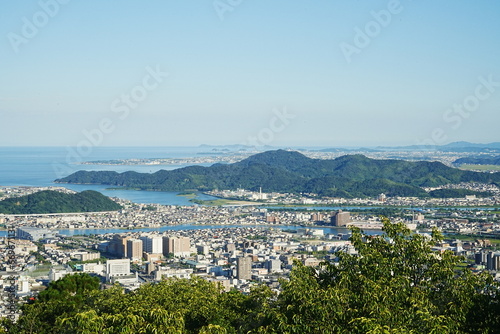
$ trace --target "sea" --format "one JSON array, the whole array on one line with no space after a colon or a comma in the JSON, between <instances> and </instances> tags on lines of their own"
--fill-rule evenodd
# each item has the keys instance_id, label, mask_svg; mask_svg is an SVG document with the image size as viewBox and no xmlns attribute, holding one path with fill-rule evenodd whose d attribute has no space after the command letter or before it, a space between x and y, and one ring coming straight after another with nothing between
<instances>
[{"instance_id":1,"label":"sea","mask_svg":"<svg viewBox=\"0 0 500 334\"><path fill-rule=\"evenodd\" d=\"M198 158L209 155L217 155L216 151L212 154L207 147L94 147L85 157L74 148L66 147L0 147L0 187L13 186L43 187L50 186L64 187L75 191L96 190L109 197L116 197L129 200L135 203L190 206L195 205L190 199L184 196L179 196L180 192L147 191L124 189L112 189L114 186L104 185L87 185L54 183L54 180L67 176L79 170L94 171L114 171L118 172L133 171L144 173L153 173L159 170L171 170L188 166L193 164L163 165L118 165L88 164L88 162L107 160L142 159L161 159ZM299 210L311 210L366 209L363 207L338 207L316 206L295 207ZM197 193L197 199L206 200L212 200L217 198L201 193ZM286 207L280 206L272 206L271 209L280 209ZM208 166L211 164L198 164L204 166Z\"/></svg>"},{"instance_id":2,"label":"sea","mask_svg":"<svg viewBox=\"0 0 500 334\"><path fill-rule=\"evenodd\" d=\"M119 165L85 164L81 163L104 160L141 159L156 158L160 159L191 158L218 154L207 152L207 147L95 147L85 150L68 147L0 147L0 187L16 187L20 186L33 187L42 187L53 186L64 187L75 191L96 190L107 196L126 199L136 203L191 206L196 205L184 196L179 196L179 192L142 191L138 190L112 190L106 185L82 185L53 183L56 179L64 177L79 170L96 171L101 170L121 172L132 171L147 173L152 173L162 169L171 170L187 166L188 165ZM176 225L150 229L146 228L136 230L141 231L156 230L162 232L168 230L178 230L233 227L239 226L217 225ZM70 229L58 231L64 235L80 235L114 233L124 232L122 229ZM328 227L318 227L328 233L346 233L346 230ZM196 198L204 200L217 199L199 192ZM297 230L301 226L275 226L291 230ZM304 207L304 209L326 209L333 210L337 208L319 207ZM7 231L0 231L0 236L5 236ZM249 225L240 225L245 227Z\"/></svg>"},{"instance_id":3,"label":"sea","mask_svg":"<svg viewBox=\"0 0 500 334\"><path fill-rule=\"evenodd\" d=\"M152 173L162 169L171 170L187 166L185 165L118 165L80 164L84 162L107 160L158 158L183 158L198 157L207 150L202 147L96 147L86 150L69 147L0 147L0 187L11 186L26 186L35 187L60 186L80 192L86 190L96 190L107 196L123 198L138 203L155 203L165 205L194 205L187 197L179 196L179 192L161 192L130 190L109 190L111 186L103 185L89 185L58 184L53 181L80 170L93 171L103 170L120 172L133 171L147 173ZM215 199L213 197L199 193L198 198L204 200Z\"/></svg>"}]
</instances>

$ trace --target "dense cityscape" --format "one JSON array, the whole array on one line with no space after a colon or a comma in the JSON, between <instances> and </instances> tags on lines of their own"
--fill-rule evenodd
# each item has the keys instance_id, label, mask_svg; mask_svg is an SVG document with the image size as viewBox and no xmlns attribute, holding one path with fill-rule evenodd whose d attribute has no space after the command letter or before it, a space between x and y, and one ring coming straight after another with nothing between
<instances>
[{"instance_id":1,"label":"dense cityscape","mask_svg":"<svg viewBox=\"0 0 500 334\"><path fill-rule=\"evenodd\" d=\"M486 198L467 197L450 199L391 198L381 194L376 198L355 199L321 198L314 194L291 194L254 192L241 189L235 191L221 190L207 193L228 201L225 205L213 206L203 205L183 206L135 203L117 198L113 199L123 207L118 211L108 212L14 215L0 215L0 225L7 229L15 228L16 239L2 238L3 258L2 263L8 263L8 250L11 246L16 256L16 295L24 300L34 297L48 283L74 273L87 273L99 277L103 286L121 285L128 291L132 291L144 284L172 277L189 278L194 275L218 284L226 291L233 289L249 294L252 287L265 284L276 291L280 291L280 280L289 276L295 259L308 267L318 267L322 261L335 261L337 252L357 253L349 239L351 232L349 227L357 227L375 234L381 234L382 224L378 209L390 209L388 217L393 223L401 222L418 233L429 234L434 227L446 234L443 242L434 245L433 251L443 252L447 250L464 257L464 263L475 272L489 271L500 281L500 253L494 253L499 249L500 223L500 212L494 207L500 203L499 188L488 184L469 183L450 186L480 191L490 191L493 196ZM75 193L62 187L5 187L0 189L1 199L23 196L46 190ZM12 273L6 270L2 276L2 283L5 287ZM7 316L9 310L4 306L1 311ZM69 234L60 233L60 230L77 232ZM339 208L329 210L328 205ZM92 233L78 234L86 230Z\"/></svg>"},{"instance_id":2,"label":"dense cityscape","mask_svg":"<svg viewBox=\"0 0 500 334\"><path fill-rule=\"evenodd\" d=\"M372 1L255 1L233 0L185 1L101 1L29 0L0 2L0 47L2 51L0 94L0 333L31 334L324 334L500 334L500 116L500 45L498 41L500 2L382 0Z\"/></svg>"}]
</instances>

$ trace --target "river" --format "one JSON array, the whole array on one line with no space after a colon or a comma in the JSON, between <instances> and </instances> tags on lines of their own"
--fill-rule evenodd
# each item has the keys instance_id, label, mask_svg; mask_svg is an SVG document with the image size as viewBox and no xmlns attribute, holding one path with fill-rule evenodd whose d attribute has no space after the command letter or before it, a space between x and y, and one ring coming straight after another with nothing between
<instances>
[{"instance_id":1,"label":"river","mask_svg":"<svg viewBox=\"0 0 500 334\"><path fill-rule=\"evenodd\" d=\"M66 236L99 234L114 233L137 232L152 232L156 231L161 233L168 231L192 230L207 229L232 228L254 228L258 229L263 228L272 228L290 231L296 231L300 229L307 228L321 229L326 234L332 234L336 235L341 234L347 234L351 232L347 228L329 227L320 227L316 226L312 227L307 227L295 225L216 225L194 224L186 224L184 225L173 225L151 228L142 228L129 230L129 229L112 228L106 229L64 229L58 230L60 234ZM366 230L366 234L381 234L381 230ZM0 231L0 237L4 237L7 235L7 231Z\"/></svg>"}]
</instances>

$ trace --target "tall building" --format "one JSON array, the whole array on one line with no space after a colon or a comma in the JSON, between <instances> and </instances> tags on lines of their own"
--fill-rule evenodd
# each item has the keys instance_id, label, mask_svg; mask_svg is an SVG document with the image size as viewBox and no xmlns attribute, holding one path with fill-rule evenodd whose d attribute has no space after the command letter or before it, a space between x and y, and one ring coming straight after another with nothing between
<instances>
[{"instance_id":1,"label":"tall building","mask_svg":"<svg viewBox=\"0 0 500 334\"><path fill-rule=\"evenodd\" d=\"M479 264L479 265L488 263L487 262L487 252L482 251L475 254L475 264Z\"/></svg>"},{"instance_id":2,"label":"tall building","mask_svg":"<svg viewBox=\"0 0 500 334\"><path fill-rule=\"evenodd\" d=\"M132 237L128 236L122 236L121 235L120 240L121 245L119 246L120 252L120 256L124 258L127 256L127 252L128 252L127 248L127 244L128 240L132 239Z\"/></svg>"},{"instance_id":3,"label":"tall building","mask_svg":"<svg viewBox=\"0 0 500 334\"><path fill-rule=\"evenodd\" d=\"M142 259L143 245L143 244L142 240L136 239L129 239L131 240L127 240L127 258L131 259L133 261Z\"/></svg>"},{"instance_id":4,"label":"tall building","mask_svg":"<svg viewBox=\"0 0 500 334\"><path fill-rule=\"evenodd\" d=\"M325 215L322 215L324 214L317 212L319 213L315 213L311 215L311 220L317 222L321 222L325 220Z\"/></svg>"},{"instance_id":5,"label":"tall building","mask_svg":"<svg viewBox=\"0 0 500 334\"><path fill-rule=\"evenodd\" d=\"M238 257L237 260L237 279L243 279L247 280L251 279L252 261L253 260L249 257Z\"/></svg>"},{"instance_id":6,"label":"tall building","mask_svg":"<svg viewBox=\"0 0 500 334\"><path fill-rule=\"evenodd\" d=\"M333 214L331 218L331 224L334 226L347 226L350 222L350 212L345 212L341 210L339 210L339 211Z\"/></svg>"},{"instance_id":7,"label":"tall building","mask_svg":"<svg viewBox=\"0 0 500 334\"><path fill-rule=\"evenodd\" d=\"M118 235L114 235L112 240L109 242L108 247L108 252L123 258L123 257L127 257L127 241L132 238L127 236L128 237Z\"/></svg>"},{"instance_id":8,"label":"tall building","mask_svg":"<svg viewBox=\"0 0 500 334\"><path fill-rule=\"evenodd\" d=\"M174 256L178 256L185 257L190 256L191 252L190 238L186 237L163 237L163 255L167 256L171 254Z\"/></svg>"},{"instance_id":9,"label":"tall building","mask_svg":"<svg viewBox=\"0 0 500 334\"><path fill-rule=\"evenodd\" d=\"M488 252L486 258L486 268L489 270L494 270L496 271L500 269L500 254L491 252Z\"/></svg>"},{"instance_id":10,"label":"tall building","mask_svg":"<svg viewBox=\"0 0 500 334\"><path fill-rule=\"evenodd\" d=\"M143 244L143 251L150 254L162 254L163 250L163 238L160 236L146 236L139 238L142 240Z\"/></svg>"}]
</instances>

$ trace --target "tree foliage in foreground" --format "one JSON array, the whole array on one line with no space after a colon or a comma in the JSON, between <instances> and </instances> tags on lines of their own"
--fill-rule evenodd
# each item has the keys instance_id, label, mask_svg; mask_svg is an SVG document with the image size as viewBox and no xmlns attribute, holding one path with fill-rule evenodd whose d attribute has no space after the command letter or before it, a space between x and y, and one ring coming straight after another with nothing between
<instances>
[{"instance_id":1,"label":"tree foliage in foreground","mask_svg":"<svg viewBox=\"0 0 500 334\"><path fill-rule=\"evenodd\" d=\"M17 324L4 322L10 333L498 333L500 308L498 286L487 273L476 275L467 270L457 272L453 269L461 259L450 252L436 253L430 247L442 238L438 233L433 233L431 238L410 232L403 224L394 224L384 221L385 236L369 236L354 227L351 240L358 254L338 253L338 262L324 264L320 271L296 263L289 281L282 281L282 291L278 296L262 285L247 295L234 291L223 293L216 285L196 277L189 280L167 280L151 285L145 285L131 293L126 293L118 286L102 292L87 275L70 276L51 284L36 302L23 306L23 314Z\"/></svg>"},{"instance_id":2,"label":"tree foliage in foreground","mask_svg":"<svg viewBox=\"0 0 500 334\"><path fill-rule=\"evenodd\" d=\"M448 251L437 253L430 248L443 237L435 231L430 239L423 235L413 233L402 224L391 224L387 219L384 223L385 236L369 236L354 227L351 241L359 254L339 253L338 265L329 264L321 271L299 266L294 272L289 282L285 284L274 311L273 328L280 332L295 333L322 333L326 332L341 333L497 333L500 323L499 288L488 273L474 274L468 269L457 273L454 269L462 259Z\"/></svg>"}]
</instances>

